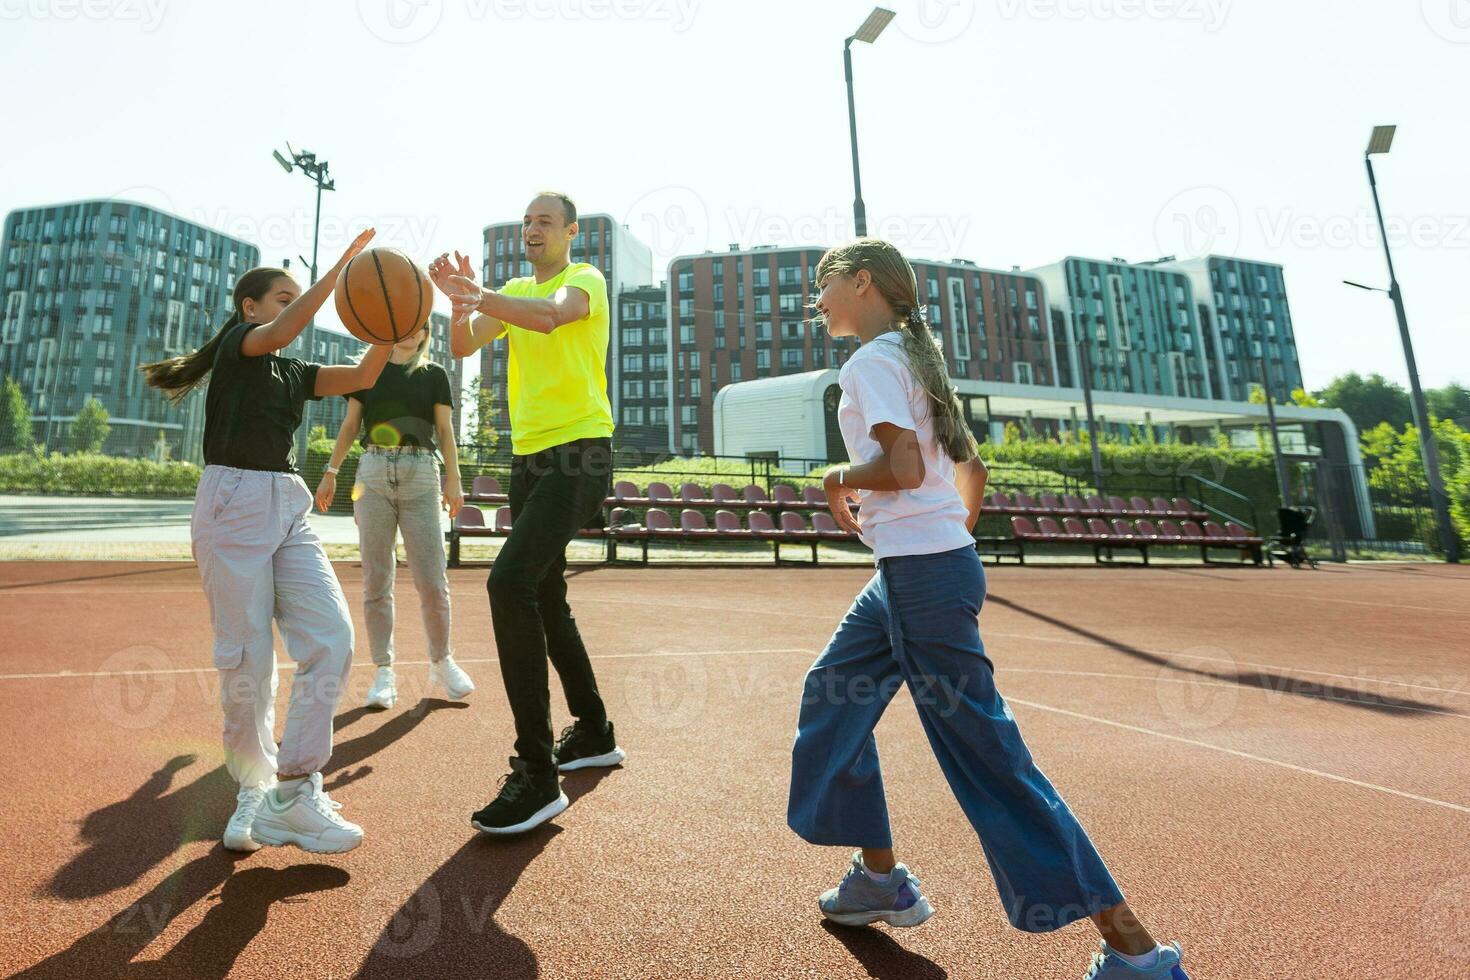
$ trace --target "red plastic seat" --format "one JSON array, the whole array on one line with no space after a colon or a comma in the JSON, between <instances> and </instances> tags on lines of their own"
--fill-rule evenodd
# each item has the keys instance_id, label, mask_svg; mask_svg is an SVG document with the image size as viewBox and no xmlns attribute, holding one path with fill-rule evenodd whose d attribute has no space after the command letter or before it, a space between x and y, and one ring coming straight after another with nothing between
<instances>
[{"instance_id":1,"label":"red plastic seat","mask_svg":"<svg viewBox=\"0 0 1470 980\"><path fill-rule=\"evenodd\" d=\"M815 532L807 527L806 519L799 513L791 511L785 511L780 516L780 529L782 533L793 536L804 537L814 536Z\"/></svg>"},{"instance_id":2,"label":"red plastic seat","mask_svg":"<svg viewBox=\"0 0 1470 980\"><path fill-rule=\"evenodd\" d=\"M1128 503L1129 512L1134 515L1153 515L1153 509L1151 503L1144 497L1135 495L1130 497Z\"/></svg>"},{"instance_id":3,"label":"red plastic seat","mask_svg":"<svg viewBox=\"0 0 1470 980\"><path fill-rule=\"evenodd\" d=\"M503 492L497 478L492 475L480 475L473 478L471 490L473 496L480 497L499 495Z\"/></svg>"},{"instance_id":4,"label":"red plastic seat","mask_svg":"<svg viewBox=\"0 0 1470 980\"><path fill-rule=\"evenodd\" d=\"M1018 492L1015 494L1013 506L1015 510L1022 512L1035 514L1041 512L1040 504L1028 494Z\"/></svg>"},{"instance_id":5,"label":"red plastic seat","mask_svg":"<svg viewBox=\"0 0 1470 980\"><path fill-rule=\"evenodd\" d=\"M1128 511L1128 503L1121 497L1113 495L1106 498L1104 513L1110 516L1126 514Z\"/></svg>"},{"instance_id":6,"label":"red plastic seat","mask_svg":"<svg viewBox=\"0 0 1470 980\"><path fill-rule=\"evenodd\" d=\"M825 511L818 511L812 515L812 528L820 536L827 539L842 540L851 539L853 535L839 527L832 515Z\"/></svg>"},{"instance_id":7,"label":"red plastic seat","mask_svg":"<svg viewBox=\"0 0 1470 980\"><path fill-rule=\"evenodd\" d=\"M1193 520L1202 520L1206 519L1207 515L1192 504L1188 499L1181 497L1173 498L1173 505L1174 513L1179 516L1187 517Z\"/></svg>"},{"instance_id":8,"label":"red plastic seat","mask_svg":"<svg viewBox=\"0 0 1470 980\"><path fill-rule=\"evenodd\" d=\"M805 486L802 491L802 497L805 504L814 506L826 507L826 495L824 490L819 486Z\"/></svg>"},{"instance_id":9,"label":"red plastic seat","mask_svg":"<svg viewBox=\"0 0 1470 980\"><path fill-rule=\"evenodd\" d=\"M794 505L802 503L796 492L795 488L786 484L777 484L773 486L773 500L777 503L783 505Z\"/></svg>"},{"instance_id":10,"label":"red plastic seat","mask_svg":"<svg viewBox=\"0 0 1470 980\"><path fill-rule=\"evenodd\" d=\"M725 483L715 483L711 489L711 497L714 501L722 503L737 503L741 499L734 489L729 485Z\"/></svg>"},{"instance_id":11,"label":"red plastic seat","mask_svg":"<svg viewBox=\"0 0 1470 980\"><path fill-rule=\"evenodd\" d=\"M763 510L754 510L749 513L748 522L749 533L756 536L774 536L777 532L770 514Z\"/></svg>"},{"instance_id":12,"label":"red plastic seat","mask_svg":"<svg viewBox=\"0 0 1470 980\"><path fill-rule=\"evenodd\" d=\"M1207 538L1214 539L1228 539L1229 535L1225 530L1218 522L1211 520L1206 520L1203 525L1204 534Z\"/></svg>"},{"instance_id":13,"label":"red plastic seat","mask_svg":"<svg viewBox=\"0 0 1470 980\"><path fill-rule=\"evenodd\" d=\"M508 532L512 526L512 516L511 509L507 506L503 506L496 509L495 518L495 528L497 532L501 531Z\"/></svg>"},{"instance_id":14,"label":"red plastic seat","mask_svg":"<svg viewBox=\"0 0 1470 980\"><path fill-rule=\"evenodd\" d=\"M1073 494L1064 494L1061 499L1063 512L1082 514L1086 512L1086 507L1084 501L1080 496Z\"/></svg>"},{"instance_id":15,"label":"red plastic seat","mask_svg":"<svg viewBox=\"0 0 1470 980\"><path fill-rule=\"evenodd\" d=\"M1114 519L1111 523L1111 530L1114 537L1128 539L1135 537L1133 526L1128 520L1122 519Z\"/></svg>"},{"instance_id":16,"label":"red plastic seat","mask_svg":"<svg viewBox=\"0 0 1470 980\"><path fill-rule=\"evenodd\" d=\"M1107 503L1099 496L1094 494L1087 497L1084 503L1084 512L1091 514L1101 514L1107 512Z\"/></svg>"},{"instance_id":17,"label":"red plastic seat","mask_svg":"<svg viewBox=\"0 0 1470 980\"><path fill-rule=\"evenodd\" d=\"M1173 505L1164 497L1156 496L1151 499L1153 515L1157 517L1166 517L1175 516Z\"/></svg>"},{"instance_id":18,"label":"red plastic seat","mask_svg":"<svg viewBox=\"0 0 1470 980\"><path fill-rule=\"evenodd\" d=\"M697 484L690 482L684 482L681 487L680 494L680 500L686 503L693 501L700 501L708 499L705 495L704 488Z\"/></svg>"},{"instance_id":19,"label":"red plastic seat","mask_svg":"<svg viewBox=\"0 0 1470 980\"><path fill-rule=\"evenodd\" d=\"M454 526L459 529L474 528L485 528L485 523L483 513L479 507L473 505L466 504L461 509L454 522Z\"/></svg>"},{"instance_id":20,"label":"red plastic seat","mask_svg":"<svg viewBox=\"0 0 1470 980\"><path fill-rule=\"evenodd\" d=\"M649 533L656 536L675 536L679 533L675 528L671 517L667 511L656 508L651 508L645 512L644 523Z\"/></svg>"},{"instance_id":21,"label":"red plastic seat","mask_svg":"<svg viewBox=\"0 0 1470 980\"><path fill-rule=\"evenodd\" d=\"M1060 499L1056 494L1047 492L1039 495L1039 507L1044 511L1051 514L1061 513L1064 509Z\"/></svg>"},{"instance_id":22,"label":"red plastic seat","mask_svg":"<svg viewBox=\"0 0 1470 980\"><path fill-rule=\"evenodd\" d=\"M1042 536L1029 518L1013 515L1010 519L1013 536L1019 540L1039 540Z\"/></svg>"},{"instance_id":23,"label":"red plastic seat","mask_svg":"<svg viewBox=\"0 0 1470 980\"><path fill-rule=\"evenodd\" d=\"M1086 528L1079 517L1067 517L1063 519L1062 525L1067 537L1081 541L1092 541L1098 536Z\"/></svg>"},{"instance_id":24,"label":"red plastic seat","mask_svg":"<svg viewBox=\"0 0 1470 980\"><path fill-rule=\"evenodd\" d=\"M609 518L609 530L612 535L619 538L645 537L649 534L647 529L636 521L632 511L626 508L612 508Z\"/></svg>"},{"instance_id":25,"label":"red plastic seat","mask_svg":"<svg viewBox=\"0 0 1470 980\"><path fill-rule=\"evenodd\" d=\"M701 511L694 509L685 509L681 511L680 522L680 530L690 535L707 536L713 534L713 529L710 528L704 515Z\"/></svg>"},{"instance_id":26,"label":"red plastic seat","mask_svg":"<svg viewBox=\"0 0 1470 980\"><path fill-rule=\"evenodd\" d=\"M1167 542L1184 542L1185 536L1177 523L1172 520L1162 520L1159 525L1160 531L1160 540Z\"/></svg>"},{"instance_id":27,"label":"red plastic seat","mask_svg":"<svg viewBox=\"0 0 1470 980\"><path fill-rule=\"evenodd\" d=\"M617 481L614 487L614 499L620 501L634 501L643 499L636 485L628 481Z\"/></svg>"},{"instance_id":28,"label":"red plastic seat","mask_svg":"<svg viewBox=\"0 0 1470 980\"><path fill-rule=\"evenodd\" d=\"M1196 522L1192 520L1186 520L1181 523L1181 528L1185 539L1191 540L1204 538L1204 533Z\"/></svg>"},{"instance_id":29,"label":"red plastic seat","mask_svg":"<svg viewBox=\"0 0 1470 980\"><path fill-rule=\"evenodd\" d=\"M1044 516L1037 519L1037 527L1040 539L1064 540L1068 538L1054 518Z\"/></svg>"},{"instance_id":30,"label":"red plastic seat","mask_svg":"<svg viewBox=\"0 0 1470 980\"><path fill-rule=\"evenodd\" d=\"M763 488L753 484L749 484L743 489L742 494L743 500L748 504L759 504L766 503L770 500Z\"/></svg>"},{"instance_id":31,"label":"red plastic seat","mask_svg":"<svg viewBox=\"0 0 1470 980\"><path fill-rule=\"evenodd\" d=\"M1262 543L1262 538L1253 534L1242 526L1233 522L1226 522L1224 527L1228 536L1247 545L1258 545Z\"/></svg>"},{"instance_id":32,"label":"red plastic seat","mask_svg":"<svg viewBox=\"0 0 1470 980\"><path fill-rule=\"evenodd\" d=\"M739 516L735 512L728 510L718 510L715 515L715 532L722 536L745 536L750 533L741 525Z\"/></svg>"},{"instance_id":33,"label":"red plastic seat","mask_svg":"<svg viewBox=\"0 0 1470 980\"><path fill-rule=\"evenodd\" d=\"M993 492L986 497L985 509L993 513L1007 514L1013 512L1014 508L1009 495L1003 492Z\"/></svg>"},{"instance_id":34,"label":"red plastic seat","mask_svg":"<svg viewBox=\"0 0 1470 980\"><path fill-rule=\"evenodd\" d=\"M1142 519L1135 522L1135 532L1136 536L1150 541L1156 541L1162 537L1151 520Z\"/></svg>"},{"instance_id":35,"label":"red plastic seat","mask_svg":"<svg viewBox=\"0 0 1470 980\"><path fill-rule=\"evenodd\" d=\"M656 481L649 483L647 491L647 496L650 501L665 503L669 503L674 502L674 498L671 488L665 483Z\"/></svg>"}]
</instances>

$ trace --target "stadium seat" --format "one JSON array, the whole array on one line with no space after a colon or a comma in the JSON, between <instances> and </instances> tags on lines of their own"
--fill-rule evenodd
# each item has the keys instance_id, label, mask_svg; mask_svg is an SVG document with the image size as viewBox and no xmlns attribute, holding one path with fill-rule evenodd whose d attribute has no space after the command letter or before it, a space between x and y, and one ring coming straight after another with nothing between
<instances>
[{"instance_id":1,"label":"stadium seat","mask_svg":"<svg viewBox=\"0 0 1470 980\"><path fill-rule=\"evenodd\" d=\"M1183 543L1185 540L1185 536L1177 523L1172 520L1162 520L1159 525L1161 542L1168 543Z\"/></svg>"},{"instance_id":2,"label":"stadium seat","mask_svg":"<svg viewBox=\"0 0 1470 980\"><path fill-rule=\"evenodd\" d=\"M1013 535L1016 539L1024 541L1031 540L1039 540L1043 537L1029 518L1020 516L1012 516L1010 519Z\"/></svg>"},{"instance_id":3,"label":"stadium seat","mask_svg":"<svg viewBox=\"0 0 1470 980\"><path fill-rule=\"evenodd\" d=\"M733 511L721 509L715 513L715 530L718 535L724 537L749 537L749 531L741 525L739 515Z\"/></svg>"},{"instance_id":4,"label":"stadium seat","mask_svg":"<svg viewBox=\"0 0 1470 980\"><path fill-rule=\"evenodd\" d=\"M1195 521L1201 521L1208 518L1208 514L1192 504L1188 499L1181 497L1173 497L1174 512L1179 516L1183 516Z\"/></svg>"},{"instance_id":5,"label":"stadium seat","mask_svg":"<svg viewBox=\"0 0 1470 980\"><path fill-rule=\"evenodd\" d=\"M1103 512L1110 517L1120 515L1124 515L1128 513L1128 503L1120 496L1113 495L1106 498L1105 508Z\"/></svg>"},{"instance_id":6,"label":"stadium seat","mask_svg":"<svg viewBox=\"0 0 1470 980\"><path fill-rule=\"evenodd\" d=\"M821 486L805 486L802 492L803 500L808 506L825 508L827 505L825 492Z\"/></svg>"},{"instance_id":7,"label":"stadium seat","mask_svg":"<svg viewBox=\"0 0 1470 980\"><path fill-rule=\"evenodd\" d=\"M496 509L495 518L495 530L498 532L509 532L512 526L512 515L510 507L503 506Z\"/></svg>"},{"instance_id":8,"label":"stadium seat","mask_svg":"<svg viewBox=\"0 0 1470 980\"><path fill-rule=\"evenodd\" d=\"M472 496L479 498L497 497L502 495L503 491L497 478L492 475L480 475L473 478L471 489Z\"/></svg>"},{"instance_id":9,"label":"stadium seat","mask_svg":"<svg viewBox=\"0 0 1470 980\"><path fill-rule=\"evenodd\" d=\"M801 514L791 511L781 512L779 527L782 533L796 537L808 537L813 536L815 532L808 527L805 519Z\"/></svg>"},{"instance_id":10,"label":"stadium seat","mask_svg":"<svg viewBox=\"0 0 1470 980\"><path fill-rule=\"evenodd\" d=\"M1168 516L1165 514L1160 514L1155 512L1152 504L1144 497L1135 495L1130 497L1128 502L1130 513L1134 516Z\"/></svg>"},{"instance_id":11,"label":"stadium seat","mask_svg":"<svg viewBox=\"0 0 1470 980\"><path fill-rule=\"evenodd\" d=\"M1064 508L1059 497L1053 493L1047 492L1039 495L1038 503L1041 510L1049 514L1058 514L1063 512Z\"/></svg>"},{"instance_id":12,"label":"stadium seat","mask_svg":"<svg viewBox=\"0 0 1470 980\"><path fill-rule=\"evenodd\" d=\"M466 504L461 509L454 522L454 526L459 529L476 528L485 528L485 523L483 513L479 507L473 505Z\"/></svg>"},{"instance_id":13,"label":"stadium seat","mask_svg":"<svg viewBox=\"0 0 1470 980\"><path fill-rule=\"evenodd\" d=\"M667 483L655 481L649 484L647 490L647 497L651 503L657 505L676 502L671 489Z\"/></svg>"},{"instance_id":14,"label":"stadium seat","mask_svg":"<svg viewBox=\"0 0 1470 980\"><path fill-rule=\"evenodd\" d=\"M641 502L645 501L635 484L628 481L617 481L614 487L613 499L618 502Z\"/></svg>"},{"instance_id":15,"label":"stadium seat","mask_svg":"<svg viewBox=\"0 0 1470 980\"><path fill-rule=\"evenodd\" d=\"M1161 517L1168 517L1185 516L1176 513L1173 504L1166 498L1159 496L1154 496L1151 501L1154 516Z\"/></svg>"},{"instance_id":16,"label":"stadium seat","mask_svg":"<svg viewBox=\"0 0 1470 980\"><path fill-rule=\"evenodd\" d=\"M1139 537L1152 542L1158 542L1162 537L1151 520L1142 519L1135 522L1135 533Z\"/></svg>"},{"instance_id":17,"label":"stadium seat","mask_svg":"<svg viewBox=\"0 0 1470 980\"><path fill-rule=\"evenodd\" d=\"M832 515L825 511L820 511L813 514L812 521L813 530L825 540L854 540L856 536L838 526Z\"/></svg>"},{"instance_id":18,"label":"stadium seat","mask_svg":"<svg viewBox=\"0 0 1470 980\"><path fill-rule=\"evenodd\" d=\"M738 503L742 499L730 485L723 483L715 483L711 489L711 499L720 503Z\"/></svg>"},{"instance_id":19,"label":"stadium seat","mask_svg":"<svg viewBox=\"0 0 1470 980\"><path fill-rule=\"evenodd\" d=\"M655 537L678 537L682 533L675 527L672 519L668 512L659 508L650 508L645 512L644 523L649 535Z\"/></svg>"},{"instance_id":20,"label":"stadium seat","mask_svg":"<svg viewBox=\"0 0 1470 980\"><path fill-rule=\"evenodd\" d=\"M697 484L690 482L684 482L681 487L680 494L680 499L685 503L689 503L698 501L702 502L709 499L705 494L704 488Z\"/></svg>"},{"instance_id":21,"label":"stadium seat","mask_svg":"<svg viewBox=\"0 0 1470 980\"><path fill-rule=\"evenodd\" d=\"M783 506L792 506L801 504L801 500L792 486L785 484L775 484L772 493L774 502Z\"/></svg>"},{"instance_id":22,"label":"stadium seat","mask_svg":"<svg viewBox=\"0 0 1470 980\"><path fill-rule=\"evenodd\" d=\"M1029 495L1025 493L1018 492L1014 496L1013 509L1018 512L1032 514L1037 514L1041 513L1041 508L1039 503Z\"/></svg>"},{"instance_id":23,"label":"stadium seat","mask_svg":"<svg viewBox=\"0 0 1470 980\"><path fill-rule=\"evenodd\" d=\"M1062 528L1067 538L1076 541L1091 543L1099 538L1096 532L1090 530L1084 526L1081 519L1076 517L1065 517L1062 522Z\"/></svg>"},{"instance_id":24,"label":"stadium seat","mask_svg":"<svg viewBox=\"0 0 1470 980\"><path fill-rule=\"evenodd\" d=\"M1015 513L1015 509L1009 496L1003 492L993 492L986 497L985 510L1002 515ZM1015 528L1013 523L1013 533Z\"/></svg>"},{"instance_id":25,"label":"stadium seat","mask_svg":"<svg viewBox=\"0 0 1470 980\"><path fill-rule=\"evenodd\" d=\"M683 509L680 516L680 530L685 534L696 537L705 537L712 536L715 532L709 525L703 513L695 509Z\"/></svg>"},{"instance_id":26,"label":"stadium seat","mask_svg":"<svg viewBox=\"0 0 1470 980\"><path fill-rule=\"evenodd\" d=\"M748 484L742 491L742 497L745 503L756 506L763 505L769 503L769 499L764 489L754 484Z\"/></svg>"},{"instance_id":27,"label":"stadium seat","mask_svg":"<svg viewBox=\"0 0 1470 980\"><path fill-rule=\"evenodd\" d=\"M1086 512L1086 507L1084 501L1080 496L1073 494L1064 494L1061 499L1063 512L1081 514Z\"/></svg>"},{"instance_id":28,"label":"stadium seat","mask_svg":"<svg viewBox=\"0 0 1470 980\"><path fill-rule=\"evenodd\" d=\"M1094 494L1087 497L1084 503L1084 512L1090 514L1102 514L1107 512L1107 504L1102 497Z\"/></svg>"}]
</instances>

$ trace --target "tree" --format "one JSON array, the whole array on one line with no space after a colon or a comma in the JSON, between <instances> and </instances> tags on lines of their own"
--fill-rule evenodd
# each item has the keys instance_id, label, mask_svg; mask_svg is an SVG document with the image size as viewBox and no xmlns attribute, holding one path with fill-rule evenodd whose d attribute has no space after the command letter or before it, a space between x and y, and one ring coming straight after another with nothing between
<instances>
[{"instance_id":1,"label":"tree","mask_svg":"<svg viewBox=\"0 0 1470 980\"><path fill-rule=\"evenodd\" d=\"M71 428L71 442L75 450L86 453L95 453L100 451L110 432L109 414L99 401L94 398L89 398L73 422Z\"/></svg>"},{"instance_id":2,"label":"tree","mask_svg":"<svg viewBox=\"0 0 1470 980\"><path fill-rule=\"evenodd\" d=\"M482 385L483 375L474 378L470 384L472 400L476 408L473 435L473 441L481 457L492 455L497 447L500 433L495 423L497 390L494 386Z\"/></svg>"},{"instance_id":3,"label":"tree","mask_svg":"<svg viewBox=\"0 0 1470 980\"><path fill-rule=\"evenodd\" d=\"M32 448L34 440L29 410L20 387L14 380L7 377L0 386L0 452L26 451Z\"/></svg>"},{"instance_id":4,"label":"tree","mask_svg":"<svg viewBox=\"0 0 1470 980\"><path fill-rule=\"evenodd\" d=\"M1314 393L1324 407L1340 409L1348 415L1360 432L1366 432L1385 422L1400 431L1413 420L1408 393L1402 386L1386 380L1381 374L1375 373L1365 378L1353 372L1334 379L1327 387Z\"/></svg>"},{"instance_id":5,"label":"tree","mask_svg":"<svg viewBox=\"0 0 1470 980\"><path fill-rule=\"evenodd\" d=\"M1297 406L1311 408L1321 407L1321 402L1314 396L1301 388L1292 389L1291 396L1291 402Z\"/></svg>"},{"instance_id":6,"label":"tree","mask_svg":"<svg viewBox=\"0 0 1470 980\"><path fill-rule=\"evenodd\" d=\"M1470 429L1470 389L1456 382L1452 382L1439 389L1428 389L1424 392L1429 413L1436 418L1456 421L1463 428Z\"/></svg>"}]
</instances>

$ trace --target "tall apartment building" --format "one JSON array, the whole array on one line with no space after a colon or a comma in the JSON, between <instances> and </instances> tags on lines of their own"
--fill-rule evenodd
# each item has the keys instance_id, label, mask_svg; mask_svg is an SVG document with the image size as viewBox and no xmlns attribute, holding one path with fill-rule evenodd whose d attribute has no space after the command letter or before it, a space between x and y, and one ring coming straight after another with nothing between
<instances>
[{"instance_id":1,"label":"tall apartment building","mask_svg":"<svg viewBox=\"0 0 1470 980\"><path fill-rule=\"evenodd\" d=\"M812 316L814 269L824 250L810 247L769 247L675 258L667 285L671 332L668 339L670 450L682 453L713 453L713 405L716 392L725 385L753 379L838 368L857 347L853 338L832 339ZM1048 322L1046 289L1039 277L1023 273L983 269L970 262L914 262L920 303L927 305L927 318L956 378L1050 386L1058 384L1057 352Z\"/></svg>"},{"instance_id":2,"label":"tall apartment building","mask_svg":"<svg viewBox=\"0 0 1470 980\"><path fill-rule=\"evenodd\" d=\"M1186 273L1159 266L1133 265L1119 260L1103 261L1069 257L1057 263L1030 271L1044 283L1058 315L1053 335L1065 365L1065 382L1080 383L1084 357L1091 363L1090 386L1095 390L1200 398L1217 398L1191 279ZM1090 352L1081 350L1080 340L1090 339Z\"/></svg>"},{"instance_id":3,"label":"tall apartment building","mask_svg":"<svg viewBox=\"0 0 1470 980\"><path fill-rule=\"evenodd\" d=\"M1187 274L1193 286L1205 347L1213 377L1215 396L1226 400L1246 401L1252 385L1263 382L1261 358L1264 354L1272 395L1280 402L1303 383L1282 268L1278 264L1212 255L1184 261L1160 260L1154 266Z\"/></svg>"},{"instance_id":4,"label":"tall apartment building","mask_svg":"<svg viewBox=\"0 0 1470 980\"><path fill-rule=\"evenodd\" d=\"M616 420L617 393L621 380L619 375L621 298L625 292L649 285L653 280L650 249L610 215L603 213L578 215L578 231L573 241L569 257L572 262L588 262L601 270L608 283L610 315L610 334L607 369L610 398L614 403ZM482 277L487 284L498 285L511 278L532 275L531 265L524 257L520 220L487 225L484 230ZM506 372L508 349L504 341L487 345L481 352L481 384L493 392L492 404L503 445L509 445L509 419L506 400ZM621 445L621 436L615 435L615 444Z\"/></svg>"},{"instance_id":5,"label":"tall apartment building","mask_svg":"<svg viewBox=\"0 0 1470 980\"><path fill-rule=\"evenodd\" d=\"M617 380L609 386L616 416L615 444L620 448L654 454L667 453L669 445L669 416L668 327L666 284L643 286L623 291L619 298L616 345L618 352L615 370Z\"/></svg>"},{"instance_id":6,"label":"tall apartment building","mask_svg":"<svg viewBox=\"0 0 1470 980\"><path fill-rule=\"evenodd\" d=\"M176 409L144 384L137 365L193 350L209 338L228 314L231 292L239 275L259 263L259 251L250 244L169 213L129 201L97 199L14 210L6 218L0 252L0 372L18 381L32 414L36 438L58 448L66 444L68 426L87 399L95 397L108 411L112 428L105 451L139 456L153 451L161 433L175 458L201 459L203 399L196 395Z\"/></svg>"}]
</instances>

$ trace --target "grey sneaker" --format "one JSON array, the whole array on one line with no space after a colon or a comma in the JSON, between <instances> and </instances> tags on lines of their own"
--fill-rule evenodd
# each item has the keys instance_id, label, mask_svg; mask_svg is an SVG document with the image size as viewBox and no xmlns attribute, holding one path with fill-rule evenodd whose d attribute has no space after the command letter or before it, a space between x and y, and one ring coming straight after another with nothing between
<instances>
[{"instance_id":1,"label":"grey sneaker","mask_svg":"<svg viewBox=\"0 0 1470 980\"><path fill-rule=\"evenodd\" d=\"M1182 949L1177 942L1160 947L1157 961L1149 968L1135 967L1124 960L1104 942L1100 940L1100 950L1094 956L1084 980L1190 980L1181 965Z\"/></svg>"},{"instance_id":2,"label":"grey sneaker","mask_svg":"<svg viewBox=\"0 0 1470 980\"><path fill-rule=\"evenodd\" d=\"M902 864L896 865L886 883L875 882L867 875L860 852L856 852L846 875L838 886L819 896L819 907L826 918L841 925L860 926L881 922L898 927L918 926L932 916L934 908L920 890L921 882Z\"/></svg>"}]
</instances>

